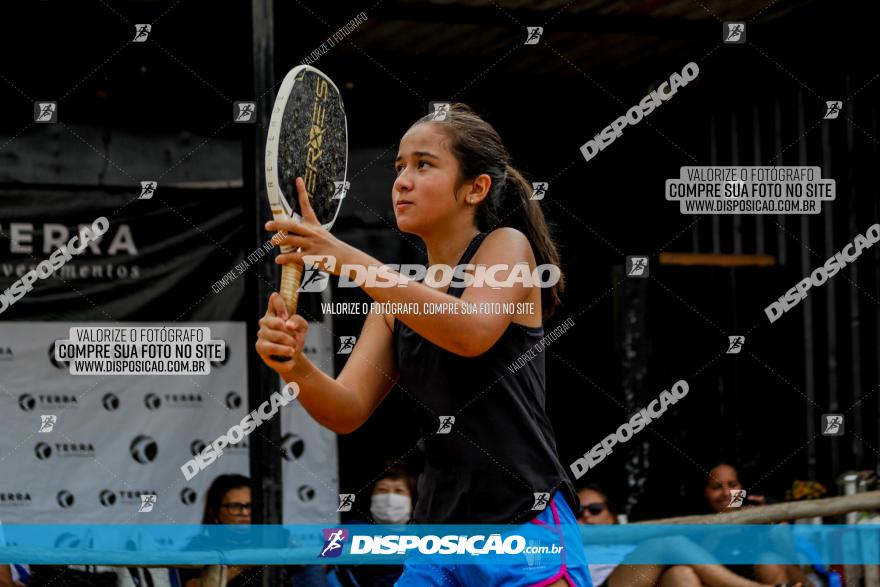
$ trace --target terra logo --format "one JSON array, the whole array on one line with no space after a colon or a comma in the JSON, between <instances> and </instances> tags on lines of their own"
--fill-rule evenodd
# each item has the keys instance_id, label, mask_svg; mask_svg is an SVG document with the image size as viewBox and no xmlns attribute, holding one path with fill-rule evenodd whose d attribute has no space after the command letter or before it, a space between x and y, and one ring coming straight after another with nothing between
<instances>
[{"instance_id":1,"label":"terra logo","mask_svg":"<svg viewBox=\"0 0 880 587\"><path fill-rule=\"evenodd\" d=\"M146 435L138 435L130 442L130 454L135 461L141 464L147 464L154 461L158 452L158 445L154 439Z\"/></svg>"}]
</instances>

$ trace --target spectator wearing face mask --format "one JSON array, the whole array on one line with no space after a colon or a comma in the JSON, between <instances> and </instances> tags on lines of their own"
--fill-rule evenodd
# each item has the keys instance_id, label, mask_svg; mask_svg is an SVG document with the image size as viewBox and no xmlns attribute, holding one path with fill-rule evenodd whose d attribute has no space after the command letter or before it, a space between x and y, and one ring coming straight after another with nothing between
<instances>
[{"instance_id":1,"label":"spectator wearing face mask","mask_svg":"<svg viewBox=\"0 0 880 587\"><path fill-rule=\"evenodd\" d=\"M416 498L416 480L401 464L389 465L375 484L371 492L369 512L374 523L386 525L405 524L410 521ZM361 566L337 566L332 568L327 576L328 584L332 587L391 587L396 583L403 571L403 567L399 565L363 565ZM347 524L365 523L361 520L352 519Z\"/></svg>"},{"instance_id":2,"label":"spectator wearing face mask","mask_svg":"<svg viewBox=\"0 0 880 587\"><path fill-rule=\"evenodd\" d=\"M376 524L404 524L409 522L413 510L415 490L415 479L401 465L394 465L388 469L376 483L373 488L371 496L370 512Z\"/></svg>"}]
</instances>

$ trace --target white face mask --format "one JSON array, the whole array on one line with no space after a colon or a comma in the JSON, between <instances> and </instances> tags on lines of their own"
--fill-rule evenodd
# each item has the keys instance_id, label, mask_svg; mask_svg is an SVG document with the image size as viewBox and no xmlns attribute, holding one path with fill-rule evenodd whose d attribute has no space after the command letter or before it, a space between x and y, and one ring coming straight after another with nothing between
<instances>
[{"instance_id":1,"label":"white face mask","mask_svg":"<svg viewBox=\"0 0 880 587\"><path fill-rule=\"evenodd\" d=\"M412 506L410 497L393 493L380 493L372 496L370 511L376 523L383 524L402 524L408 522L410 518Z\"/></svg>"}]
</instances>

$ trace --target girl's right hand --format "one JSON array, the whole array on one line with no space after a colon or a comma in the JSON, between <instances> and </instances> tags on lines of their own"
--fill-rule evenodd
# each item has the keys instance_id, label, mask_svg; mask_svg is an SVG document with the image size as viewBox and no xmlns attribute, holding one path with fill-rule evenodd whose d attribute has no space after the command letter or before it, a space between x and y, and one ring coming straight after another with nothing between
<instances>
[{"instance_id":1,"label":"girl's right hand","mask_svg":"<svg viewBox=\"0 0 880 587\"><path fill-rule=\"evenodd\" d=\"M308 325L305 319L298 315L289 317L287 307L280 295L276 292L271 294L266 314L259 322L258 340L255 346L258 353L265 364L282 376L292 376L296 371L299 362L303 362L302 352L308 329ZM272 357L291 357L286 361L275 361Z\"/></svg>"}]
</instances>

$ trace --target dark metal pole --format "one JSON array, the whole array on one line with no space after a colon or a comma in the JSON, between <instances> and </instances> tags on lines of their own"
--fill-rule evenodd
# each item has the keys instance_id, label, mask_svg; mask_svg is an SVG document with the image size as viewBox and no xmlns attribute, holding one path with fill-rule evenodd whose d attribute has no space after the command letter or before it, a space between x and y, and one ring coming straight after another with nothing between
<instances>
[{"instance_id":1,"label":"dark metal pole","mask_svg":"<svg viewBox=\"0 0 880 587\"><path fill-rule=\"evenodd\" d=\"M716 115L713 113L710 117L710 165L714 166L718 164L718 156L717 147L718 135L716 125ZM712 225L712 252L715 254L721 254L721 215L713 214L711 219Z\"/></svg>"},{"instance_id":2,"label":"dark metal pole","mask_svg":"<svg viewBox=\"0 0 880 587\"><path fill-rule=\"evenodd\" d=\"M778 158L769 164L776 165L784 165L784 157L782 153L782 120L780 100L778 95L774 99L774 149ZM786 225L786 216L781 214L776 216L778 225L777 230L777 257L781 266L787 265L787 234L785 233Z\"/></svg>"},{"instance_id":3,"label":"dark metal pole","mask_svg":"<svg viewBox=\"0 0 880 587\"><path fill-rule=\"evenodd\" d=\"M838 358L837 325L836 281L830 278L825 285L827 292L826 303L827 347L827 364L828 400L826 405L829 413L835 413L839 412L838 387L838 369L837 362ZM825 239L825 258L833 256L835 252L834 233L834 219L832 206L823 211ZM824 123L821 130L822 154L822 177L831 177L831 162L830 131L828 123ZM832 437L830 454L831 478L836 478L840 472L840 462L839 447L840 443L836 437Z\"/></svg>"},{"instance_id":4,"label":"dark metal pole","mask_svg":"<svg viewBox=\"0 0 880 587\"><path fill-rule=\"evenodd\" d=\"M804 378L805 392L808 402L806 408L806 425L807 437L811 439L815 436L816 418L814 403L815 389L814 372L813 308L812 298L808 295L803 304ZM802 245L800 249L801 267L801 274L806 276L811 274L811 257L808 248L811 245L809 219L808 215L802 215L800 221L800 240ZM807 447L807 473L809 479L816 479L816 442L808 442ZM797 97L797 132L803 137L805 124L804 119L803 96L802 90L798 88ZM798 154L798 165L807 165L807 152L805 138L799 141Z\"/></svg>"},{"instance_id":5,"label":"dark metal pole","mask_svg":"<svg viewBox=\"0 0 880 587\"><path fill-rule=\"evenodd\" d=\"M730 135L731 145L730 166L739 166L739 152L738 119L735 109L730 116ZM733 252L736 254L742 254L743 250L742 235L742 222L741 215L736 214L732 216L732 222Z\"/></svg>"},{"instance_id":6,"label":"dark metal pole","mask_svg":"<svg viewBox=\"0 0 880 587\"><path fill-rule=\"evenodd\" d=\"M265 196L264 159L265 140L274 99L274 53L273 0L251 0L253 69L253 98L256 102L257 124L244 142L243 155L243 172L245 192L245 223L250 230L252 248L248 252L262 245L269 237L262 225L271 218ZM282 524L282 489L281 418L277 417L263 423L250 438L250 467L253 491L253 523L258 524ZM248 395L250 409L254 409L269 397L281 385L278 376L260 361L253 349L259 320L265 312L267 301L277 279L275 265L264 260L247 273L245 310L248 317L247 326L249 356L248 367L249 390ZM282 566L267 566L263 575L262 587L273 587L284 583Z\"/></svg>"},{"instance_id":7,"label":"dark metal pole","mask_svg":"<svg viewBox=\"0 0 880 587\"><path fill-rule=\"evenodd\" d=\"M645 386L648 375L647 367L650 350L649 337L647 333L647 280L637 279L626 279L619 294L620 305L618 318L621 325L618 346L621 356L621 363L623 375L622 389L627 409L630 413L645 401ZM625 468L629 493L624 508L626 515L631 516L634 508L644 496L649 476L650 450L651 446L649 442L635 442L629 450ZM616 267L612 275L614 283L618 283L625 278L624 272Z\"/></svg>"},{"instance_id":8,"label":"dark metal pole","mask_svg":"<svg viewBox=\"0 0 880 587\"><path fill-rule=\"evenodd\" d=\"M875 282L875 296L880 296L880 247L877 247L874 252ZM876 369L876 374L875 385L880 387L880 344L876 344L873 352ZM875 312L875 340L880 339L880 312ZM876 218L880 217L880 202L877 198L873 198L873 217ZM878 128L877 113L876 109L872 109L871 117L872 121L872 130L876 133ZM875 447L880 447L880 426L875 425ZM872 142L872 157L876 159L877 153L877 142ZM880 402L877 402L877 417L874 422L880 421ZM880 463L875 459L875 470L880 470Z\"/></svg>"},{"instance_id":9,"label":"dark metal pole","mask_svg":"<svg viewBox=\"0 0 880 587\"><path fill-rule=\"evenodd\" d=\"M752 131L753 139L753 164L759 166L763 164L762 157L761 143L760 112L760 108L758 104L753 104L753 127ZM764 219L762 214L754 214L755 222L755 252L763 255L766 251L765 246Z\"/></svg>"},{"instance_id":10,"label":"dark metal pole","mask_svg":"<svg viewBox=\"0 0 880 587\"><path fill-rule=\"evenodd\" d=\"M863 421L861 404L855 405L864 393L862 386L861 357L861 334L860 293L855 286L859 280L858 263L850 263L848 267L851 284L849 288L850 306L850 320L852 384L853 423L851 430L863 437ZM862 230L857 221L857 191L855 187L855 165L847 165L847 189L849 193L848 212L848 238L852 238ZM855 162L857 157L854 145L854 128L852 122L854 105L851 100L847 106L850 112L847 122L845 135L848 156L847 161ZM851 434L851 447L853 452L855 469L860 470L864 468L864 443ZM846 76L846 95L850 95L850 77Z\"/></svg>"}]
</instances>

